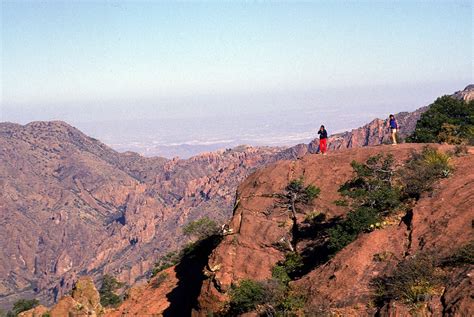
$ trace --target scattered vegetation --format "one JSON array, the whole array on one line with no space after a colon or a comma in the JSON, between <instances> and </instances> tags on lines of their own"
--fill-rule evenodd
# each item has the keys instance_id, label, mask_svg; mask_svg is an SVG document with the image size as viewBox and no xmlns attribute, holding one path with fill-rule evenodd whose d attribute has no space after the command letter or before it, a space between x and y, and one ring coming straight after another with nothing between
<instances>
[{"instance_id":1,"label":"scattered vegetation","mask_svg":"<svg viewBox=\"0 0 474 317\"><path fill-rule=\"evenodd\" d=\"M467 102L462 100L455 99L448 96L444 96L437 99L426 112L422 114L420 119L417 123L415 130L411 136L407 140L408 142L419 143L434 143L445 142L451 144L467 144L474 145L474 101Z\"/></svg>"},{"instance_id":2,"label":"scattered vegetation","mask_svg":"<svg viewBox=\"0 0 474 317\"><path fill-rule=\"evenodd\" d=\"M191 222L186 225L183 229L183 233L187 236L196 237L199 241L207 238L218 233L219 227L217 223L207 217L202 218Z\"/></svg>"},{"instance_id":3,"label":"scattered vegetation","mask_svg":"<svg viewBox=\"0 0 474 317\"><path fill-rule=\"evenodd\" d=\"M427 300L432 296L438 294L443 282L443 272L438 268L436 258L432 254L423 253L406 259L399 263L391 275L374 279L372 284L376 291L376 298L379 303L383 303L392 299L400 300L410 305L414 305Z\"/></svg>"},{"instance_id":4,"label":"scattered vegetation","mask_svg":"<svg viewBox=\"0 0 474 317\"><path fill-rule=\"evenodd\" d=\"M184 257L188 256L192 257L196 250L201 244L200 242L213 237L219 235L219 227L216 222L206 217L188 223L183 229L183 233L187 236L195 238L197 240L186 244L180 251L171 251L157 260L151 273L151 278L155 277L160 272L179 263Z\"/></svg>"},{"instance_id":5,"label":"scattered vegetation","mask_svg":"<svg viewBox=\"0 0 474 317\"><path fill-rule=\"evenodd\" d=\"M365 164L353 161L351 165L354 171L354 178L350 180L341 186L339 192L345 197L350 200L351 209L345 218L333 227L328 229L329 241L329 250L334 254L356 239L361 232L375 228L375 225L381 221L382 217L388 215L401 206L401 189L393 185L394 171L393 164L394 160L390 154L385 157L378 155L368 159Z\"/></svg>"},{"instance_id":6,"label":"scattered vegetation","mask_svg":"<svg viewBox=\"0 0 474 317\"><path fill-rule=\"evenodd\" d=\"M156 288L160 287L163 283L169 276L169 274L165 272L160 274L157 277L151 281L150 284L152 288Z\"/></svg>"},{"instance_id":7,"label":"scattered vegetation","mask_svg":"<svg viewBox=\"0 0 474 317\"><path fill-rule=\"evenodd\" d=\"M20 299L14 303L12 309L5 313L5 312L0 310L0 316L11 317L15 317L22 312L32 309L37 306L39 305L39 301L36 299Z\"/></svg>"},{"instance_id":8,"label":"scattered vegetation","mask_svg":"<svg viewBox=\"0 0 474 317\"><path fill-rule=\"evenodd\" d=\"M226 316L233 316L252 311L257 311L260 315L267 316L297 316L299 311L303 309L306 299L300 294L290 289L279 281L274 279L263 281L257 281L246 279L240 281L239 285L233 285L230 291L230 298L229 309Z\"/></svg>"},{"instance_id":9,"label":"scattered vegetation","mask_svg":"<svg viewBox=\"0 0 474 317\"><path fill-rule=\"evenodd\" d=\"M261 305L264 304L267 298L267 291L265 286L263 282L256 281L248 279L245 279L240 281L238 285L233 285L230 290L230 312L235 313L243 313L254 310L256 309L257 305Z\"/></svg>"},{"instance_id":10,"label":"scattered vegetation","mask_svg":"<svg viewBox=\"0 0 474 317\"><path fill-rule=\"evenodd\" d=\"M160 272L170 267L175 265L179 262L181 257L179 253L176 251L173 251L169 252L160 258L155 264L153 269L152 270L151 275L152 279L154 277Z\"/></svg>"},{"instance_id":11,"label":"scattered vegetation","mask_svg":"<svg viewBox=\"0 0 474 317\"><path fill-rule=\"evenodd\" d=\"M100 299L101 305L105 307L116 307L122 302L122 298L115 292L124 286L124 283L120 282L114 277L107 274L103 276L101 288L99 289Z\"/></svg>"},{"instance_id":12,"label":"scattered vegetation","mask_svg":"<svg viewBox=\"0 0 474 317\"><path fill-rule=\"evenodd\" d=\"M438 179L447 177L452 173L453 169L450 163L450 155L442 153L431 147L426 146L421 153L414 152L406 163L404 168L400 172L400 178L404 188L405 198L412 198L419 199L420 195L424 192L431 190L433 185Z\"/></svg>"}]
</instances>

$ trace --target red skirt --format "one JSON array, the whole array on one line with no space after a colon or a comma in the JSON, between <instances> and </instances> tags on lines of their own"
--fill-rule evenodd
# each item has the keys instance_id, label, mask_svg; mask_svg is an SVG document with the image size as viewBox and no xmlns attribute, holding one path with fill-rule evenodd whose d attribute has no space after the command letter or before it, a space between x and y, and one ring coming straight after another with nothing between
<instances>
[{"instance_id":1,"label":"red skirt","mask_svg":"<svg viewBox=\"0 0 474 317\"><path fill-rule=\"evenodd\" d=\"M327 149L327 140L325 137L324 139L320 139L320 143L319 145L321 154L322 153L326 153Z\"/></svg>"}]
</instances>

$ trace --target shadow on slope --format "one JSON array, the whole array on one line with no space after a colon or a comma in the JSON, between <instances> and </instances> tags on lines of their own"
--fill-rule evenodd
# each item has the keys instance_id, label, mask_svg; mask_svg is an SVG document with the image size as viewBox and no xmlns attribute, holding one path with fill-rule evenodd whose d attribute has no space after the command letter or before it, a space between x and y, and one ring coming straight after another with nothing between
<instances>
[{"instance_id":1,"label":"shadow on slope","mask_svg":"<svg viewBox=\"0 0 474 317\"><path fill-rule=\"evenodd\" d=\"M175 270L178 281L177 286L166 296L171 305L163 312L163 317L186 316L191 316L192 309L197 307L199 301L197 301L203 282L206 278L203 271L208 262L208 259L211 253L220 242L223 236L218 235L214 235L190 245L183 250L183 255L181 261L176 265Z\"/></svg>"}]
</instances>

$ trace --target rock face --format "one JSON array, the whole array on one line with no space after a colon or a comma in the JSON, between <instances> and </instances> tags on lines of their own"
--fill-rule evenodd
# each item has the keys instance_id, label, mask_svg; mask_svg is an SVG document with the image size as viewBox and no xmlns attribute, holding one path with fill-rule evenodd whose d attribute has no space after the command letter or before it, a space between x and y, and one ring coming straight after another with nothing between
<instances>
[{"instance_id":1,"label":"rock face","mask_svg":"<svg viewBox=\"0 0 474 317\"><path fill-rule=\"evenodd\" d=\"M183 241L180 227L189 221L207 215L218 220L227 218L231 210L237 184L257 167L269 162L280 149L241 147L231 150L205 154L186 160L142 157L134 153L118 153L63 122L35 122L24 126L7 123L0 123L0 208L2 212L0 238L0 301L7 306L19 298L37 297L45 303L57 300L70 290L78 277L87 274L97 277L107 272L126 282L132 283L143 278L159 255L178 247Z\"/></svg>"},{"instance_id":2,"label":"rock face","mask_svg":"<svg viewBox=\"0 0 474 317\"><path fill-rule=\"evenodd\" d=\"M293 287L305 293L314 312L336 313L346 316L374 315L378 312L369 306L373 293L368 284L373 277L389 272L401 260L420 251L433 251L440 255L448 255L452 250L465 244L472 239L472 216L474 212L474 174L464 172L474 170L474 149L470 149L472 154L453 160L456 170L453 176L440 182L431 194L423 196L414 208L411 223L401 221L383 229L363 234L326 263L313 269L300 279L291 283ZM271 270L285 254L274 245L283 239L291 239L291 227L288 223L288 211L281 208L274 194L283 192L286 185L293 179L304 176L306 181L321 188L321 196L304 212L322 211L330 217L345 214L345 209L334 205L333 201L339 198L338 187L352 176L351 160L365 161L368 157L382 152L394 154L397 164L401 164L413 150L421 150L422 144L404 144L396 147L390 146L369 147L362 149L337 151L325 156L308 155L294 162L284 161L273 164L251 175L238 189L237 206L230 224L234 234L227 236L213 252L209 260L208 267L219 267L212 277L204 282L199 299L199 307L195 315L203 316L220 310L227 299L230 286L242 279L264 280L271 277ZM474 309L472 298L473 266L450 270L446 288L440 297L431 299L426 315L431 316L451 315L466 316ZM404 316L408 309L401 303L393 303L378 313L387 316ZM387 261L373 261L376 254L391 254ZM298 249L310 243L310 239L297 245ZM445 146L440 149L446 151L449 147ZM304 215L297 222L302 223Z\"/></svg>"}]
</instances>

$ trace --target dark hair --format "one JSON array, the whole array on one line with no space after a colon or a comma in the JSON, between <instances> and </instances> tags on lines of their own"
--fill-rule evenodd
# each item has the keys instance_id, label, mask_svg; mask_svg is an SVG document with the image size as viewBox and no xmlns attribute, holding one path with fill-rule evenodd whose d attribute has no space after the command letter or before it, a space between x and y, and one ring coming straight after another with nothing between
<instances>
[{"instance_id":1,"label":"dark hair","mask_svg":"<svg viewBox=\"0 0 474 317\"><path fill-rule=\"evenodd\" d=\"M393 118L392 117L394 118L394 115L392 113L391 115L390 113L389 118Z\"/></svg>"},{"instance_id":2,"label":"dark hair","mask_svg":"<svg viewBox=\"0 0 474 317\"><path fill-rule=\"evenodd\" d=\"M322 124L320 128L325 128L324 124L323 126Z\"/></svg>"}]
</instances>

